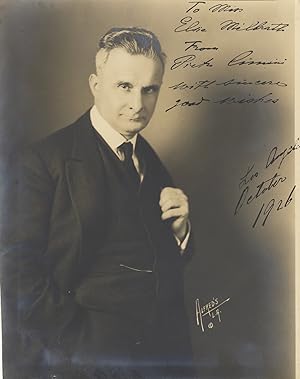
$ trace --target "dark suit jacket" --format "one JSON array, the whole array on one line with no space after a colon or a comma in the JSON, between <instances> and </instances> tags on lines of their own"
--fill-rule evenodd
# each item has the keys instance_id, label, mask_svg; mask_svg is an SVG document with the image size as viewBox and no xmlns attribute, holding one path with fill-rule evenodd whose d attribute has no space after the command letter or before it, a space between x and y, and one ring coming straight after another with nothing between
<instances>
[{"instance_id":1,"label":"dark suit jacket","mask_svg":"<svg viewBox=\"0 0 300 379\"><path fill-rule=\"evenodd\" d=\"M91 262L87 252L93 251L93 246L100 244L105 232L106 196L106 184L104 180L103 167L90 123L89 111L75 123L49 136L21 154L18 159L16 175L12 176L9 194L11 201L7 211L7 218L3 232L4 242L2 261L3 273L3 295L9 308L17 307L17 323L23 342L28 341L27 349L28 359L46 346L56 346L61 336L80 309L74 298L74 290ZM144 139L140 136L142 149L154 171L161 176L166 184L172 184L169 175L154 152ZM95 218L102 221L102 225L94 223ZM16 298L16 303L8 304Z\"/></svg>"}]
</instances>

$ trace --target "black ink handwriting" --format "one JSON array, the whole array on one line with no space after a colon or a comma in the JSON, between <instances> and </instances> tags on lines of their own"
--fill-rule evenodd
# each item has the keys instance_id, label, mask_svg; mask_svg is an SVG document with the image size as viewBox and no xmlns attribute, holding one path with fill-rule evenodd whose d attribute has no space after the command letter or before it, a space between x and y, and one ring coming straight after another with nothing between
<instances>
[{"instance_id":1,"label":"black ink handwriting","mask_svg":"<svg viewBox=\"0 0 300 379\"><path fill-rule=\"evenodd\" d=\"M287 83L279 81L268 80L264 80L248 81L245 79L241 81L242 80L237 80L233 78L232 79L221 82L215 84L221 86L223 85L225 87L229 85L259 85L263 86L268 85L272 85L282 87L286 87L287 85Z\"/></svg>"},{"instance_id":2,"label":"black ink handwriting","mask_svg":"<svg viewBox=\"0 0 300 379\"><path fill-rule=\"evenodd\" d=\"M276 172L272 177L262 181L256 188L257 188L257 190L255 194L248 195L250 188L249 186L245 187L241 194L239 199L235 208L234 214L236 215L245 204L248 205L266 193L271 191L280 184L284 182L287 178L286 177L281 175Z\"/></svg>"},{"instance_id":3,"label":"black ink handwriting","mask_svg":"<svg viewBox=\"0 0 300 379\"><path fill-rule=\"evenodd\" d=\"M236 13L243 12L243 9L238 7L231 6L227 4L216 4L209 8L209 11L214 12L231 12Z\"/></svg>"},{"instance_id":4,"label":"black ink handwriting","mask_svg":"<svg viewBox=\"0 0 300 379\"><path fill-rule=\"evenodd\" d=\"M180 25L175 28L174 31L175 32L205 32L207 31L204 27L200 26L200 22L198 21L193 21L193 18L190 16L186 16L180 20Z\"/></svg>"},{"instance_id":5,"label":"black ink handwriting","mask_svg":"<svg viewBox=\"0 0 300 379\"><path fill-rule=\"evenodd\" d=\"M245 26L246 24L245 23L241 23L231 20L227 20L220 23L221 29L221 30L232 31L272 31L276 32L285 31L289 24L285 23L271 23L271 24L267 21L258 21L254 23L247 26Z\"/></svg>"},{"instance_id":6,"label":"black ink handwriting","mask_svg":"<svg viewBox=\"0 0 300 379\"><path fill-rule=\"evenodd\" d=\"M166 109L165 112L167 112L173 109L178 106L184 107L197 106L203 103L204 102L210 102L210 100L206 98L202 97L201 99L196 102L194 100L193 102L187 101L182 102L182 100L180 99L176 100L175 104L172 106Z\"/></svg>"},{"instance_id":7,"label":"black ink handwriting","mask_svg":"<svg viewBox=\"0 0 300 379\"><path fill-rule=\"evenodd\" d=\"M278 204L274 198L270 200L267 204L263 203L252 226L254 229L257 224L257 223L261 216L265 216L264 220L263 218L262 226L265 226L267 220L275 206L276 211L278 211L282 210L288 206L293 200L292 196L294 191L295 191L296 185L294 185L294 186L290 192L285 202L281 198L278 202Z\"/></svg>"},{"instance_id":8,"label":"black ink handwriting","mask_svg":"<svg viewBox=\"0 0 300 379\"><path fill-rule=\"evenodd\" d=\"M269 97L273 94L271 93L266 94L260 97L256 98L249 94L248 98L244 98L238 99L234 96L230 96L223 99L217 100L213 103L220 104L247 104L266 103L271 103L276 104L279 100L279 98L275 99Z\"/></svg>"},{"instance_id":9,"label":"black ink handwriting","mask_svg":"<svg viewBox=\"0 0 300 379\"><path fill-rule=\"evenodd\" d=\"M213 66L212 62L214 58L213 57L202 62L198 63L191 63L196 59L196 55L190 54L188 55L182 56L175 59L170 69L173 70L180 68L189 68L198 69L202 67L213 67Z\"/></svg>"},{"instance_id":10,"label":"black ink handwriting","mask_svg":"<svg viewBox=\"0 0 300 379\"><path fill-rule=\"evenodd\" d=\"M210 80L203 80L195 82L191 85L186 84L184 81L181 82L168 87L169 88L175 90L187 90L185 89L191 90L195 90L199 88L210 88L208 87L217 82L215 81L217 80L208 81Z\"/></svg>"},{"instance_id":11,"label":"black ink handwriting","mask_svg":"<svg viewBox=\"0 0 300 379\"><path fill-rule=\"evenodd\" d=\"M253 179L258 177L259 175L259 174L256 170L253 174L254 163L251 167L248 167L246 174L245 174L240 178L239 189L240 189L246 185L253 180Z\"/></svg>"},{"instance_id":12,"label":"black ink handwriting","mask_svg":"<svg viewBox=\"0 0 300 379\"><path fill-rule=\"evenodd\" d=\"M253 50L249 50L239 54L230 60L227 64L228 66L232 66L239 65L237 66L248 65L276 65L281 64L279 65L285 64L287 60L286 58L283 60L279 60L276 58L272 60L255 60L250 56L252 56L254 52Z\"/></svg>"},{"instance_id":13,"label":"black ink handwriting","mask_svg":"<svg viewBox=\"0 0 300 379\"><path fill-rule=\"evenodd\" d=\"M186 12L187 13L191 11L193 11L193 13L195 13L199 12L200 9L199 9L198 5L201 4L206 4L206 1L190 1L187 3L195 4L191 6Z\"/></svg>"},{"instance_id":14,"label":"black ink handwriting","mask_svg":"<svg viewBox=\"0 0 300 379\"><path fill-rule=\"evenodd\" d=\"M238 99L234 98L236 97L230 97L220 100L214 101L208 98L201 96L200 100L194 101L178 99L176 100L175 104L166 109L165 112L167 112L179 106L180 107L188 107L197 106L203 103L208 102L212 102L216 104L246 104L265 103L269 103L273 104L280 100L278 99L272 99L274 98L267 99L267 97L272 94L268 94L263 96L259 98L255 98L251 97L247 99L246 98Z\"/></svg>"},{"instance_id":15,"label":"black ink handwriting","mask_svg":"<svg viewBox=\"0 0 300 379\"><path fill-rule=\"evenodd\" d=\"M167 87L174 90L195 90L199 88L208 88L213 85L226 87L229 86L248 86L252 85L263 86L270 86L287 87L287 83L279 81L274 80L261 80L249 81L245 79L241 80L232 78L232 79L227 80L219 82L215 80L209 80L205 79L203 80L199 80L191 84L186 82L182 81L176 84Z\"/></svg>"},{"instance_id":16,"label":"black ink handwriting","mask_svg":"<svg viewBox=\"0 0 300 379\"><path fill-rule=\"evenodd\" d=\"M167 87L174 90L195 90L199 88L208 88L214 85L227 87L228 86L248 86L252 85L263 86L270 86L287 87L287 83L279 81L274 80L261 80L249 81L245 79L241 80L232 78L232 79L227 80L219 82L215 80L209 80L205 79L203 80L199 80L191 84L184 81L178 83Z\"/></svg>"},{"instance_id":17,"label":"black ink handwriting","mask_svg":"<svg viewBox=\"0 0 300 379\"><path fill-rule=\"evenodd\" d=\"M299 137L298 137L294 145L290 145L292 146L286 148L282 151L279 153L277 153L278 149L278 147L276 146L271 150L267 159L266 165L266 169L267 168L275 162L278 162L278 169L280 168L285 158L294 151L298 150L300 148L299 141Z\"/></svg>"},{"instance_id":18,"label":"black ink handwriting","mask_svg":"<svg viewBox=\"0 0 300 379\"><path fill-rule=\"evenodd\" d=\"M195 40L193 41L185 41L185 44L188 45L185 49L184 51L186 51L192 48L193 49L197 51L212 50L218 50L218 47L214 46L215 47L204 47L197 45L203 42L199 40Z\"/></svg>"}]
</instances>

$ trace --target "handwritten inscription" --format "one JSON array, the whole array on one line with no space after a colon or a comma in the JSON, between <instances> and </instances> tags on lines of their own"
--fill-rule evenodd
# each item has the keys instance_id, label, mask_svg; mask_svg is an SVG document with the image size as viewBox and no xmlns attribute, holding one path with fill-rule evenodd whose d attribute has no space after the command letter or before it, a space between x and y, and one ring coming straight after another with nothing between
<instances>
[{"instance_id":1,"label":"handwritten inscription","mask_svg":"<svg viewBox=\"0 0 300 379\"><path fill-rule=\"evenodd\" d=\"M250 104L265 103L263 104L269 103L274 104L278 102L280 98L274 98L272 97L273 93L272 92L262 96L256 97L251 94L250 94L246 97L239 98L235 96L231 96L218 100L215 101L216 104Z\"/></svg>"},{"instance_id":2,"label":"handwritten inscription","mask_svg":"<svg viewBox=\"0 0 300 379\"><path fill-rule=\"evenodd\" d=\"M282 174L279 170L281 167L285 159L300 148L299 136L293 144L279 151L278 147L276 146L272 148L267 157L265 166L263 171L257 170L255 167L255 163L249 165L244 174L240 177L239 184L239 190L241 191L234 210L234 215L238 215L242 209L256 203L259 198L264 198L267 193L272 193L275 188L280 186L287 180L287 176ZM271 214L285 209L293 202L296 185L292 185L285 197L278 199L274 197L267 202L263 201L255 218L252 224L253 229L259 224L264 227ZM269 173L268 167L274 167L276 172L266 178L261 179L262 175Z\"/></svg>"},{"instance_id":3,"label":"handwritten inscription","mask_svg":"<svg viewBox=\"0 0 300 379\"><path fill-rule=\"evenodd\" d=\"M165 112L167 112L177 107L189 107L198 106L204 102L209 102L212 100L203 97L202 98L196 101L183 101L180 99L176 100L175 104L172 106L166 109Z\"/></svg>"},{"instance_id":4,"label":"handwritten inscription","mask_svg":"<svg viewBox=\"0 0 300 379\"><path fill-rule=\"evenodd\" d=\"M188 1L188 4L192 4L186 11L186 13L192 12L195 13L199 12L200 8L199 9L199 4L206 4L206 1Z\"/></svg>"},{"instance_id":5,"label":"handwritten inscription","mask_svg":"<svg viewBox=\"0 0 300 379\"><path fill-rule=\"evenodd\" d=\"M222 301L219 301L219 299L214 297L211 301L203 305L200 304L200 300L197 298L195 301L195 305L196 323L198 327L201 327L202 333L203 331L204 333L206 324L209 329L211 329L214 327L215 317L219 324L220 322L221 324L221 315L222 311L221 310L222 306L230 300L230 298L228 298Z\"/></svg>"},{"instance_id":6,"label":"handwritten inscription","mask_svg":"<svg viewBox=\"0 0 300 379\"><path fill-rule=\"evenodd\" d=\"M227 20L220 23L221 29L221 30L230 31L248 32L255 31L263 31L284 32L288 28L289 24L285 23L270 23L267 21L258 21L254 23L247 25L244 22L242 23L232 20Z\"/></svg>"},{"instance_id":7,"label":"handwritten inscription","mask_svg":"<svg viewBox=\"0 0 300 379\"><path fill-rule=\"evenodd\" d=\"M206 67L213 67L213 66L212 62L214 58L210 58L210 59L198 62L193 62L197 59L196 55L190 54L191 55L186 55L175 59L173 65L169 69L174 70L180 68L189 68L198 69L205 66Z\"/></svg>"},{"instance_id":8,"label":"handwritten inscription","mask_svg":"<svg viewBox=\"0 0 300 379\"><path fill-rule=\"evenodd\" d=\"M275 58L270 60L264 59L253 59L252 55L254 54L254 50L248 50L248 51L240 53L234 57L229 59L227 65L231 67L234 66L242 66L246 65L249 66L254 65L258 66L273 65L282 65L286 63L287 59L285 58L281 59ZM197 56L194 54L188 54L175 59L170 69L173 70L180 68L196 68L198 69L204 67L214 67L212 62L214 58L212 57L201 62L197 62ZM202 41L187 41L184 43L190 45L184 50L186 51L191 48L194 48L194 50L202 51L213 50L218 50L218 47L200 47L196 44Z\"/></svg>"},{"instance_id":9,"label":"handwritten inscription","mask_svg":"<svg viewBox=\"0 0 300 379\"><path fill-rule=\"evenodd\" d=\"M212 13L216 12L220 13L221 12L230 12L234 13L239 12L243 12L243 9L238 7L225 4L221 3L223 4L217 4L210 7L209 9ZM206 1L188 1L188 4L192 4L186 11L186 13L192 12L195 13L199 12L200 8L199 5L201 4L205 4L208 2Z\"/></svg>"},{"instance_id":10,"label":"handwritten inscription","mask_svg":"<svg viewBox=\"0 0 300 379\"><path fill-rule=\"evenodd\" d=\"M290 154L294 152L300 148L299 140L299 136L293 145L289 146L282 150L283 151L278 152L278 147L276 146L271 150L267 159L266 165L266 169L267 168L275 163L278 163L278 168L279 170L283 162Z\"/></svg>"},{"instance_id":11,"label":"handwritten inscription","mask_svg":"<svg viewBox=\"0 0 300 379\"><path fill-rule=\"evenodd\" d=\"M252 56L254 52L253 50L249 50L241 53L236 56L230 60L227 64L228 66L232 66L239 65L237 66L248 65L274 65L278 64L282 65L282 64L286 63L287 59L285 57L282 61L276 58L271 60L261 60L253 59Z\"/></svg>"},{"instance_id":12,"label":"handwritten inscription","mask_svg":"<svg viewBox=\"0 0 300 379\"><path fill-rule=\"evenodd\" d=\"M175 28L174 31L177 32L207 32L207 30L202 26L201 26L199 21L198 20L194 21L193 17L189 16L185 16L187 17L183 17L180 21L180 25Z\"/></svg>"},{"instance_id":13,"label":"handwritten inscription","mask_svg":"<svg viewBox=\"0 0 300 379\"><path fill-rule=\"evenodd\" d=\"M238 8L240 7L233 6L226 4L217 4L209 8L209 11L214 12L212 13L216 12L220 13L221 12L228 12L237 13L243 12L243 8Z\"/></svg>"},{"instance_id":14,"label":"handwritten inscription","mask_svg":"<svg viewBox=\"0 0 300 379\"><path fill-rule=\"evenodd\" d=\"M175 84L167 87L174 90L196 90L199 88L208 88L214 86L225 86L223 87L232 86L270 86L287 87L287 83L281 81L269 80L263 80L259 79L254 81L249 81L245 79L242 80L238 79L232 78L227 80L221 81L203 79L205 80L199 80L191 84L184 81Z\"/></svg>"},{"instance_id":15,"label":"handwritten inscription","mask_svg":"<svg viewBox=\"0 0 300 379\"><path fill-rule=\"evenodd\" d=\"M273 210L279 211L287 207L293 200L293 194L295 190L296 186L297 185L294 185L287 197L288 198L284 199L277 200L274 198L270 200L267 204L263 203L254 222L252 226L254 228L260 219L261 217L262 221L262 224L260 225L264 226L268 218Z\"/></svg>"},{"instance_id":16,"label":"handwritten inscription","mask_svg":"<svg viewBox=\"0 0 300 379\"><path fill-rule=\"evenodd\" d=\"M235 214L237 214L244 205L248 205L263 195L267 192L272 190L276 187L287 180L286 176L282 176L276 172L272 177L262 181L256 186L255 193L253 193L249 195L250 190L250 186L246 186L242 192L236 206L235 210Z\"/></svg>"},{"instance_id":17,"label":"handwritten inscription","mask_svg":"<svg viewBox=\"0 0 300 379\"><path fill-rule=\"evenodd\" d=\"M285 65L288 61L287 57L258 52L251 48L242 48L237 46L234 53L226 50L226 55L223 54L223 39L221 45L205 41L210 31L214 33L243 32L285 32L290 24L277 20L256 20L252 22L244 21L247 14L247 7L240 7L232 4L221 2L212 5L210 1L186 1L182 14L179 19L174 22L173 30L176 35L184 36L185 40L181 40L182 48L182 54L172 58L169 69L185 76L184 80L169 85L169 90L183 90L187 93L193 94L198 89L199 93L195 99L190 96L180 96L171 104L166 107L165 112L169 112L175 110L196 108L209 103L216 105L239 105L262 104L275 105L280 101L281 91L289 85L286 81L274 78L274 70L272 70L272 78L258 78L250 80L238 77L243 68L247 69L252 68L252 72L262 74L261 70L254 71L263 67L279 67ZM186 82L186 73L190 72L193 76L199 72L202 77L204 73L222 72L225 66L230 72L230 77L222 80L211 78L200 78L193 83ZM251 87L250 91L246 93L219 95L220 91L209 96L200 91L205 90L216 86L220 87L241 88ZM257 86L266 88L266 92L256 94ZM270 87L278 89L278 93L273 91ZM232 14L232 18L227 18L228 14ZM209 23L208 19L215 21Z\"/></svg>"},{"instance_id":18,"label":"handwritten inscription","mask_svg":"<svg viewBox=\"0 0 300 379\"><path fill-rule=\"evenodd\" d=\"M279 98L273 98L271 92L262 96L256 97L250 94L246 97L241 97L231 96L219 99L212 99L204 97L203 96L195 101L177 99L174 104L166 109L165 112L171 111L177 107L193 107L198 106L204 103L210 103L227 105L236 104L253 104L262 103L267 104L265 103L276 104L279 100Z\"/></svg>"},{"instance_id":19,"label":"handwritten inscription","mask_svg":"<svg viewBox=\"0 0 300 379\"><path fill-rule=\"evenodd\" d=\"M201 40L196 40L192 41L185 41L185 45L187 45L187 48L186 46L185 51L192 49L197 51L214 50L218 50L219 48L215 46L211 47L208 47L198 46L203 43L202 42Z\"/></svg>"},{"instance_id":20,"label":"handwritten inscription","mask_svg":"<svg viewBox=\"0 0 300 379\"><path fill-rule=\"evenodd\" d=\"M239 189L241 189L246 185L250 183L253 179L258 177L259 175L258 171L255 171L254 168L254 164L252 164L252 166L247 168L247 170L245 174L240 178Z\"/></svg>"}]
</instances>

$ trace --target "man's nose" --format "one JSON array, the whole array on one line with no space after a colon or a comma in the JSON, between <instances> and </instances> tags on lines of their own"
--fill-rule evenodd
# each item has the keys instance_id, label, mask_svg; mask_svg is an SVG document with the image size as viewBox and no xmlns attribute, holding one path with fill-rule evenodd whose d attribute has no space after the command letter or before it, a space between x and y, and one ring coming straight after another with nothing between
<instances>
[{"instance_id":1,"label":"man's nose","mask_svg":"<svg viewBox=\"0 0 300 379\"><path fill-rule=\"evenodd\" d=\"M143 101L143 94L139 92L135 92L134 94L133 92L130 100L130 104L129 105L131 110L132 110L136 113L141 111L142 110L144 106Z\"/></svg>"}]
</instances>

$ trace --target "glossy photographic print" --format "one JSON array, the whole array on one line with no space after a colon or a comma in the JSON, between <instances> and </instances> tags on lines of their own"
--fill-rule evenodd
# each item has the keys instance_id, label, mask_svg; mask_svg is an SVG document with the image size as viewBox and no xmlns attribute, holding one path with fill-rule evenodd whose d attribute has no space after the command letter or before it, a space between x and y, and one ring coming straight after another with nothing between
<instances>
[{"instance_id":1,"label":"glossy photographic print","mask_svg":"<svg viewBox=\"0 0 300 379\"><path fill-rule=\"evenodd\" d=\"M198 1L172 0L9 0L0 3L1 73L0 198L2 334L2 368L5 379L295 379L295 326L296 196L297 192L295 162L300 150L300 140L295 125L295 2L280 0L208 0Z\"/></svg>"}]
</instances>

